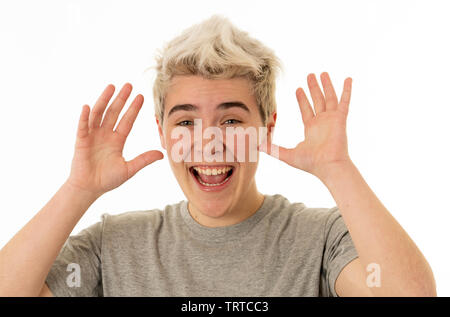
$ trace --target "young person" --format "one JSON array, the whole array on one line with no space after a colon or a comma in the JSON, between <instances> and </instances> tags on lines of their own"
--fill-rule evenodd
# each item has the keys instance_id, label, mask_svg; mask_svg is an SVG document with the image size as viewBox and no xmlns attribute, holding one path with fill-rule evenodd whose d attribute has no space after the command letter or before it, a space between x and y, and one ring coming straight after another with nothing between
<instances>
[{"instance_id":1,"label":"young person","mask_svg":"<svg viewBox=\"0 0 450 317\"><path fill-rule=\"evenodd\" d=\"M342 95L338 100L328 73L321 73L323 94L313 73L307 76L313 107L301 87L296 92L305 130L305 139L292 150L271 144L271 135L276 122L275 79L281 64L271 49L236 28L225 18L215 16L186 30L166 46L157 60L157 76L153 88L156 120L161 142L176 178L187 199L160 209L128 212L116 215L103 214L101 220L73 236L69 236L75 225L93 202L103 194L121 185L144 167L164 157L160 151L148 151L127 162L122 155L124 144L143 103L143 96L138 94L115 128L119 116L132 90L131 84L126 83L112 103L108 104L114 93L114 86L108 85L92 109L86 105L82 107L70 176L53 197L0 251L0 295L7 296L436 296L435 282L430 266L414 243L370 189L351 160L347 148L346 124L351 92L351 77L345 80ZM259 159L252 160L250 142L245 143L245 160L236 159L239 143L224 138L209 152L204 150L210 140L192 137L198 128L204 133L210 127L226 135L229 128L255 129L266 128L267 133L258 137L257 148L300 170L306 171L318 177L330 191L337 204L334 208L309 208L303 203L292 203L280 194L271 195L259 193L254 178ZM180 151L180 127L192 138L182 144L182 159L174 159ZM378 275L371 281L366 270L372 267ZM214 152L216 161L205 159Z\"/></svg>"}]
</instances>

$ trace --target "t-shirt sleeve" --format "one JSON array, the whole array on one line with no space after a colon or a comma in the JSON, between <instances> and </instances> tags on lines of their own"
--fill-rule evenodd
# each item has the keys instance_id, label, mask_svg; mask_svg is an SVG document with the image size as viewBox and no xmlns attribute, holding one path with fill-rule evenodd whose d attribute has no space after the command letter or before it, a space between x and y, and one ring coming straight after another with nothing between
<instances>
[{"instance_id":1,"label":"t-shirt sleeve","mask_svg":"<svg viewBox=\"0 0 450 317\"><path fill-rule=\"evenodd\" d=\"M103 296L102 291L101 268L101 249L103 222L103 216L101 221L96 223L79 232L78 234L70 236L65 243L47 275L46 282L54 296L69 297L69 296L90 297Z\"/></svg>"},{"instance_id":2,"label":"t-shirt sleeve","mask_svg":"<svg viewBox=\"0 0 450 317\"><path fill-rule=\"evenodd\" d=\"M340 273L345 266L354 259L358 257L358 254L352 240L351 236L337 207L335 207L330 210L330 215L328 216L325 228L325 246L322 266L321 283L321 293L327 297L338 297L338 296L335 290L335 282Z\"/></svg>"}]
</instances>

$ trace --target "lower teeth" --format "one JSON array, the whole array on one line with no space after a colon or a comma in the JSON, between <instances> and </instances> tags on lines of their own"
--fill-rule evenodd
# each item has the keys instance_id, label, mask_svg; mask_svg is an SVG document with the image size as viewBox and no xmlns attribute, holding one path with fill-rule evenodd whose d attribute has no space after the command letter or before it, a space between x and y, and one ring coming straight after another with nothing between
<instances>
[{"instance_id":1,"label":"lower teeth","mask_svg":"<svg viewBox=\"0 0 450 317\"><path fill-rule=\"evenodd\" d=\"M224 183L228 180L231 175L229 176L222 181L222 182L214 184L211 184L203 182L199 177L197 177L198 181L203 185L208 186L218 186Z\"/></svg>"}]
</instances>

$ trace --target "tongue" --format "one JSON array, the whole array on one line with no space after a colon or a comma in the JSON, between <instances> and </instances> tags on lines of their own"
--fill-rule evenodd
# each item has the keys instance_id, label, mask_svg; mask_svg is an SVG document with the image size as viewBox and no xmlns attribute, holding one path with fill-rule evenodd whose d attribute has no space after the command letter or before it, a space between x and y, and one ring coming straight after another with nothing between
<instances>
[{"instance_id":1,"label":"tongue","mask_svg":"<svg viewBox=\"0 0 450 317\"><path fill-rule=\"evenodd\" d=\"M216 184L220 183L226 179L227 175L227 173L224 173L216 175L207 175L198 173L199 178L205 183L212 184Z\"/></svg>"}]
</instances>

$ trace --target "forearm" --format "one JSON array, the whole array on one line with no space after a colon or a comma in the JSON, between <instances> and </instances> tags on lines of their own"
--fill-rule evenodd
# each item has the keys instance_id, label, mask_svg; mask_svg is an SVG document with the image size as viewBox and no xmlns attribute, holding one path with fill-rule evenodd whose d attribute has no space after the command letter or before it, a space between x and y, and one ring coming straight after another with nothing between
<instances>
[{"instance_id":1,"label":"forearm","mask_svg":"<svg viewBox=\"0 0 450 317\"><path fill-rule=\"evenodd\" d=\"M64 183L52 198L0 251L0 296L37 296L42 288L49 270L65 242L78 221L93 202L98 198Z\"/></svg>"},{"instance_id":2,"label":"forearm","mask_svg":"<svg viewBox=\"0 0 450 317\"><path fill-rule=\"evenodd\" d=\"M381 287L371 287L374 296L435 296L436 288L432 271L428 263L420 251L412 240L372 191L354 164L350 162L343 164L338 164L328 170L324 177L319 177L327 187L332 195L340 211L351 236L364 268L371 263L376 263L380 265L381 273Z\"/></svg>"}]
</instances>

